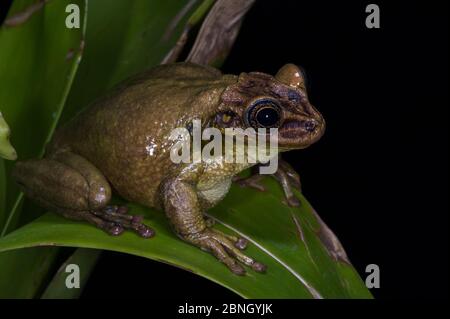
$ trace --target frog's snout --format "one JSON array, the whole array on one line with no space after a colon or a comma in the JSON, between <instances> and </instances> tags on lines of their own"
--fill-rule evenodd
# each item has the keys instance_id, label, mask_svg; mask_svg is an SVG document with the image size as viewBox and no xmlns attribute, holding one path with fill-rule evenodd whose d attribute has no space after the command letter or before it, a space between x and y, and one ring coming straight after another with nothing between
<instances>
[{"instance_id":1,"label":"frog's snout","mask_svg":"<svg viewBox=\"0 0 450 319\"><path fill-rule=\"evenodd\" d=\"M301 125L305 131L309 132L313 132L316 128L318 124L316 120L312 119L312 120L303 121L301 124Z\"/></svg>"}]
</instances>

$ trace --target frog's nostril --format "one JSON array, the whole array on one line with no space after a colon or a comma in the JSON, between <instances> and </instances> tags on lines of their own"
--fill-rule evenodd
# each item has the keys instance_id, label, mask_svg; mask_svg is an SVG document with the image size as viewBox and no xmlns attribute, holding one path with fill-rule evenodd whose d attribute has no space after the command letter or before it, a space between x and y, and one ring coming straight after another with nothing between
<instances>
[{"instance_id":1,"label":"frog's nostril","mask_svg":"<svg viewBox=\"0 0 450 319\"><path fill-rule=\"evenodd\" d=\"M312 120L308 120L310 121L305 121L304 124L304 129L309 132L315 131L313 130L315 129L317 125L316 121Z\"/></svg>"}]
</instances>

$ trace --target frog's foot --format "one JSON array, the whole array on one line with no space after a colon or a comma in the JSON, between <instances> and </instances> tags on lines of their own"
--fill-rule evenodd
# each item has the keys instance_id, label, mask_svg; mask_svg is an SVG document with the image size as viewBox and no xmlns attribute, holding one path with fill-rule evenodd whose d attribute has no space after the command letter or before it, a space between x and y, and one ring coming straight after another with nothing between
<instances>
[{"instance_id":1,"label":"frog's foot","mask_svg":"<svg viewBox=\"0 0 450 319\"><path fill-rule=\"evenodd\" d=\"M238 275L244 275L246 272L243 266L239 262L248 266L254 270L261 273L265 272L267 267L263 264L247 256L239 249L237 247L239 240L246 245L246 240L235 237L228 235L226 235L220 232L210 228L205 228L204 230L198 233L182 236L185 240L199 247L204 250L211 252L217 259L223 263L234 273Z\"/></svg>"},{"instance_id":2,"label":"frog's foot","mask_svg":"<svg viewBox=\"0 0 450 319\"><path fill-rule=\"evenodd\" d=\"M297 207L301 204L298 198L294 194L293 190L298 189L301 193L301 186L300 177L298 173L286 162L280 158L277 171L271 176L275 178L281 186L283 190L285 197L286 202L289 206L293 207ZM248 187L253 188L260 191L264 191L266 190L262 182L263 176L259 174L257 169L252 169L250 177L243 177L235 176L232 180L242 187Z\"/></svg>"},{"instance_id":3,"label":"frog's foot","mask_svg":"<svg viewBox=\"0 0 450 319\"><path fill-rule=\"evenodd\" d=\"M234 246L238 248L239 249L243 250L247 247L248 241L248 240L242 237L235 236L226 234L216 230L216 232L220 233L234 243ZM204 215L204 217L205 223L208 228L210 228L215 225L216 222L214 218Z\"/></svg>"},{"instance_id":4,"label":"frog's foot","mask_svg":"<svg viewBox=\"0 0 450 319\"><path fill-rule=\"evenodd\" d=\"M296 207L301 205L299 200L294 194L293 190L296 189L301 192L301 183L299 174L286 162L280 158L277 171L272 176L278 181L282 188L285 196L286 201L289 206Z\"/></svg>"},{"instance_id":5,"label":"frog's foot","mask_svg":"<svg viewBox=\"0 0 450 319\"><path fill-rule=\"evenodd\" d=\"M129 209L125 206L120 206L110 205L101 209L90 211L84 218L84 219L107 232L109 234L115 236L119 235L124 232L125 229L131 230L135 232L140 236L144 238L149 238L153 237L155 233L154 230L142 223L144 217L140 216L127 214Z\"/></svg>"},{"instance_id":6,"label":"frog's foot","mask_svg":"<svg viewBox=\"0 0 450 319\"><path fill-rule=\"evenodd\" d=\"M246 177L234 176L233 178L233 182L237 183L239 186L252 188L262 192L266 191L265 187L262 183L262 176L257 173L256 173Z\"/></svg>"}]
</instances>

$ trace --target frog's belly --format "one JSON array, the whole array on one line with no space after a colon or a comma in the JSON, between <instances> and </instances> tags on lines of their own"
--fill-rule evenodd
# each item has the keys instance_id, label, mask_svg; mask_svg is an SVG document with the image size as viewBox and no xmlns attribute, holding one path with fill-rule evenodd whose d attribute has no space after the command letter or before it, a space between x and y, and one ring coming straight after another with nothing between
<instances>
[{"instance_id":1,"label":"frog's belly","mask_svg":"<svg viewBox=\"0 0 450 319\"><path fill-rule=\"evenodd\" d=\"M231 164L224 161L224 158L218 158L205 164L205 170L197 185L198 196L207 203L209 207L213 206L222 200L228 192L231 186L233 176L234 176L243 170L253 165L248 163L235 163Z\"/></svg>"},{"instance_id":2,"label":"frog's belly","mask_svg":"<svg viewBox=\"0 0 450 319\"><path fill-rule=\"evenodd\" d=\"M211 206L213 206L222 200L228 192L230 188L232 182L231 178L229 179L225 179L222 181L214 185L214 187L207 189L198 191L198 195Z\"/></svg>"}]
</instances>

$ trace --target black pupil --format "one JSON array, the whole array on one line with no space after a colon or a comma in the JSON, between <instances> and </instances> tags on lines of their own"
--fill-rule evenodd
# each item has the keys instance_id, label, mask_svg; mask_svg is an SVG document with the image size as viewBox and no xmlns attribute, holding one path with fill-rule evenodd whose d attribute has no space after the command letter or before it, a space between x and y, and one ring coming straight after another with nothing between
<instances>
[{"instance_id":1,"label":"black pupil","mask_svg":"<svg viewBox=\"0 0 450 319\"><path fill-rule=\"evenodd\" d=\"M271 127L277 124L279 120L279 116L278 111L271 107L264 107L257 111L256 118L256 122L257 120L258 124L264 127Z\"/></svg>"}]
</instances>

